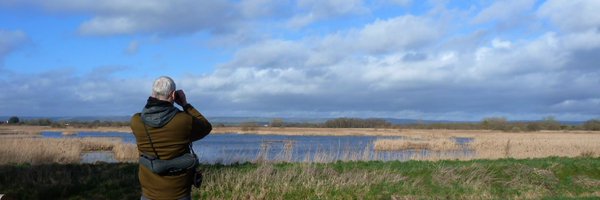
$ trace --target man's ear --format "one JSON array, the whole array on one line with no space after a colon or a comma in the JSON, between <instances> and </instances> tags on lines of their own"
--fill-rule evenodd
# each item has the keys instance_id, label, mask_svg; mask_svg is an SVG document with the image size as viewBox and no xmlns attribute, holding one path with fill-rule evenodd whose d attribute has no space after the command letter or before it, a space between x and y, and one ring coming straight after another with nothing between
<instances>
[{"instance_id":1,"label":"man's ear","mask_svg":"<svg viewBox=\"0 0 600 200\"><path fill-rule=\"evenodd\" d=\"M175 99L176 93L176 91L172 91L174 92L171 92L169 96L172 101L173 99L173 102L176 98Z\"/></svg>"}]
</instances>

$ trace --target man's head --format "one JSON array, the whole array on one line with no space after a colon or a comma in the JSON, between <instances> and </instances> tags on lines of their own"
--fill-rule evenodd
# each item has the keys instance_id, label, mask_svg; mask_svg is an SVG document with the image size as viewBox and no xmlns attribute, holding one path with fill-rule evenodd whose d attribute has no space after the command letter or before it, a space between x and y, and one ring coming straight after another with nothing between
<instances>
[{"instance_id":1,"label":"man's head","mask_svg":"<svg viewBox=\"0 0 600 200\"><path fill-rule=\"evenodd\" d=\"M152 92L152 97L165 101L173 102L175 98L175 94L176 86L174 82L170 77L166 76L161 76L154 81Z\"/></svg>"}]
</instances>

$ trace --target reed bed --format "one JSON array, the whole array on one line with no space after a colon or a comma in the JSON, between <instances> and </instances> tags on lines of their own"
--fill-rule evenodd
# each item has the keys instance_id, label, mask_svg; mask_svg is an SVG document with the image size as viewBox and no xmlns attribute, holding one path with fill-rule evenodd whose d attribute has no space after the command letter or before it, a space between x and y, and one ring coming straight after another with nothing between
<instances>
[{"instance_id":1,"label":"reed bed","mask_svg":"<svg viewBox=\"0 0 600 200\"><path fill-rule=\"evenodd\" d=\"M584 156L600 156L600 135L596 134L531 134L519 133L517 134L504 134L482 135L475 137L474 141L469 146L477 152L475 158L484 158L488 159L503 158L536 158L552 156L563 156L567 157Z\"/></svg>"},{"instance_id":2,"label":"reed bed","mask_svg":"<svg viewBox=\"0 0 600 200\"><path fill-rule=\"evenodd\" d=\"M28 138L2 138L0 141L0 164L15 163L29 163L33 164L54 163L75 163L79 162L81 150L80 144L62 139L50 139Z\"/></svg>"},{"instance_id":3,"label":"reed bed","mask_svg":"<svg viewBox=\"0 0 600 200\"><path fill-rule=\"evenodd\" d=\"M441 152L448 151L454 151L462 149L467 150L471 150L475 152L472 156L453 157L441 156L442 158L446 157L452 159L487 159L510 158L537 158L553 156L563 156L567 157L586 156L600 156L600 134L577 133L539 132L537 133L500 133L478 134L471 135L472 142L461 145L457 144L445 135L425 135L421 137L415 136L408 137L408 139L382 139L374 141L374 149L382 151L398 151L411 149ZM438 160L440 156L433 156L429 155L425 157L416 157L413 159Z\"/></svg>"},{"instance_id":4,"label":"reed bed","mask_svg":"<svg viewBox=\"0 0 600 200\"><path fill-rule=\"evenodd\" d=\"M118 161L137 162L139 155L137 147L135 144L131 144L119 142L114 145L112 149L113 153L114 153L115 157Z\"/></svg>"},{"instance_id":5,"label":"reed bed","mask_svg":"<svg viewBox=\"0 0 600 200\"><path fill-rule=\"evenodd\" d=\"M395 139L379 139L374 142L374 149L380 151L387 151L410 150L410 149L417 150L442 151L451 151L458 150L462 147L460 145L456 144L456 142L449 138L436 138L438 139L426 140L417 140Z\"/></svg>"},{"instance_id":6,"label":"reed bed","mask_svg":"<svg viewBox=\"0 0 600 200\"><path fill-rule=\"evenodd\" d=\"M364 197L369 196L371 186L379 184L399 184L407 178L400 173L396 173L389 169L381 169L377 170L367 169L337 170L332 166L302 163L291 165L276 165L268 163L262 163L252 166L246 166L252 168L247 170L243 170L244 165L241 167L226 167L219 169L208 168L205 178L205 183L202 187L202 190L195 190L193 195L198 196L202 199L304 199L308 193L311 199L325 199L332 198L331 193L339 191L337 198L347 199L354 197ZM348 193L341 193L345 191Z\"/></svg>"},{"instance_id":7,"label":"reed bed","mask_svg":"<svg viewBox=\"0 0 600 200\"><path fill-rule=\"evenodd\" d=\"M321 163L269 163L221 165L201 165L200 169L204 170L204 180L201 189L194 188L192 192L193 199L580 199L597 199L600 195L599 157L551 157L534 159L509 159L435 162L429 161L386 162L372 161ZM137 175L138 165L133 163L98 163L94 164L70 164L64 165L54 164L32 165L0 165L0 187L5 198L18 199L138 199L141 191Z\"/></svg>"},{"instance_id":8,"label":"reed bed","mask_svg":"<svg viewBox=\"0 0 600 200\"><path fill-rule=\"evenodd\" d=\"M386 133L404 136L405 140L385 139L376 140L373 145L358 149L354 147L344 147L334 151L323 149L310 150L308 153L294 152L294 141L282 141L283 150L279 152L271 152L272 144L263 144L259 155L254 158L249 157L242 152L227 155L222 161L245 162L309 162L322 163L339 161L400 160L432 160L455 159L467 160L472 159L523 158L533 158L555 156L573 157L578 156L600 156L600 134L596 132L564 132L552 131L529 133L511 133L488 131L430 130L394 130L356 129L357 132L365 131L373 134ZM18 163L22 162L37 163L69 163L78 162L80 153L91 151L112 151L118 161L135 161L138 156L136 144L126 144L118 139L110 138L76 138L54 139L37 138L21 134L0 136L0 152L4 156L0 159L0 163ZM473 138L473 142L463 145L458 145L453 141L453 137L468 137ZM285 130L288 128L272 128L268 131ZM341 134L346 129L341 129L333 134ZM295 131L309 131L312 129L295 129ZM2 127L4 131L13 129ZM398 155L399 150L404 153ZM323 131L329 129L317 129Z\"/></svg>"},{"instance_id":9,"label":"reed bed","mask_svg":"<svg viewBox=\"0 0 600 200\"><path fill-rule=\"evenodd\" d=\"M124 144L120 139L114 138L63 138L59 139L53 138L26 138L17 137L13 138L4 138L0 139L0 153L3 157L0 157L0 164L15 163L28 163L33 164L56 163L79 163L81 153L89 151L113 151L117 160L122 161L128 161L137 158L138 154L136 146L132 144Z\"/></svg>"}]
</instances>

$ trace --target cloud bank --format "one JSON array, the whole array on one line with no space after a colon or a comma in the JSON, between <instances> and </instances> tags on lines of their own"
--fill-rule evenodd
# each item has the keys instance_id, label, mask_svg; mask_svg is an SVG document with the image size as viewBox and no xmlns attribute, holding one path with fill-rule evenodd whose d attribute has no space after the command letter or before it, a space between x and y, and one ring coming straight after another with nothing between
<instances>
[{"instance_id":1,"label":"cloud bank","mask_svg":"<svg viewBox=\"0 0 600 200\"><path fill-rule=\"evenodd\" d=\"M366 23L323 33L302 35L298 37L279 36L269 31L275 29L285 32L304 32L313 28L311 24L327 21L333 21L342 16L369 16L378 11L368 3L360 1L299 1L280 3L264 0L257 0L240 3L221 1L198 3L192 1L179 1L167 5L161 1L138 3L123 1L102 4L92 7L85 3L64 5L42 3L42 7L53 10L93 13L93 17L80 25L78 32L89 35L134 34L138 33L179 34L206 31L216 35L256 27L251 33L260 33L265 36L236 46L230 59L218 65L209 73L192 73L174 76L180 87L188 91L192 103L213 116L221 116L382 117L459 120L477 120L489 116L505 116L511 119L538 119L551 115L560 120L583 120L599 117L600 53L600 17L593 13L600 8L600 3L593 1L546 1L536 6L534 1L498 1L477 9L456 9L432 7L424 14L403 13L390 17L372 19ZM59 111L43 109L50 106L57 110L66 109L66 105L77 105L83 109L66 113L82 115L86 113L119 114L134 111L142 104L153 77L121 78L110 73L97 77L93 74L79 75L72 73L48 72L39 74L12 77L0 76L1 85L10 85L0 90L0 94L17 93L26 99L15 104L8 96L0 96L0 100L13 103L0 109L18 113L20 107L38 106L24 113L53 113ZM61 102L51 98L44 99L41 94L48 95L48 91L61 97ZM523 35L503 30L499 26L522 31ZM394 1L403 7L415 4L408 1ZM267 25L274 25L273 29L259 30ZM0 49L9 48L4 43ZM286 14L280 10L293 11Z\"/></svg>"}]
</instances>

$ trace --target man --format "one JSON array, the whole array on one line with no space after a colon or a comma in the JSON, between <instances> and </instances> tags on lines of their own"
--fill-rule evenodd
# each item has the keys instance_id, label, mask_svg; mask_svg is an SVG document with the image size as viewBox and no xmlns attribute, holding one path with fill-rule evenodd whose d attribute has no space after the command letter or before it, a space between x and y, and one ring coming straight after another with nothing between
<instances>
[{"instance_id":1,"label":"man","mask_svg":"<svg viewBox=\"0 0 600 200\"><path fill-rule=\"evenodd\" d=\"M200 139L209 134L212 129L211 125L203 115L187 102L185 94L182 90L176 90L176 86L174 82L170 77L162 76L155 80L153 85L152 94L148 99L141 113L136 113L131 119L131 128L137 142L138 150L141 155L155 155L162 160L170 160L190 152L190 143ZM184 170L180 173L162 174L154 173L147 167L140 164L138 176L142 189L142 195L141 199L191 199L191 187L194 176L195 170ZM181 111L173 105L174 102L182 107L184 111Z\"/></svg>"}]
</instances>

